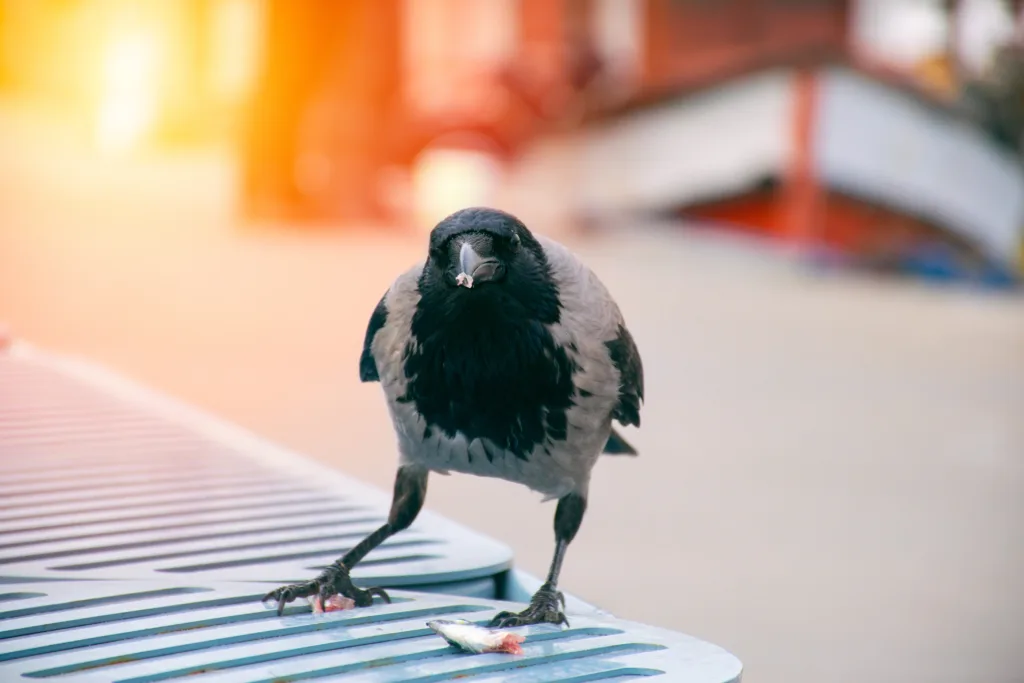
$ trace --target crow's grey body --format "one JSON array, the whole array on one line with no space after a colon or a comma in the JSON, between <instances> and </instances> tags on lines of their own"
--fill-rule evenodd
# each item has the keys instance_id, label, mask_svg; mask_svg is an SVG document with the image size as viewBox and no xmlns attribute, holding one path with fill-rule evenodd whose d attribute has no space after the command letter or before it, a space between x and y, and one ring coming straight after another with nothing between
<instances>
[{"instance_id":1,"label":"crow's grey body","mask_svg":"<svg viewBox=\"0 0 1024 683\"><path fill-rule=\"evenodd\" d=\"M543 494L545 499L558 498L571 491L586 494L591 470L611 434L613 413L619 401L622 374L613 362L608 344L616 339L624 320L618 307L596 275L562 244L537 236L551 265L551 274L563 303L559 321L546 326L554 341L563 348L577 369L573 376L573 404L567 412L567 428L565 440L547 439L534 447L525 460L485 438L467 439L461 432L450 437L440 430L431 430L412 402L402 401L409 380L405 368L407 345L416 343L410 329L419 299L418 282L423 266L415 266L398 277L385 295L386 323L374 334L370 348L397 434L401 461L442 473L454 471L515 481Z\"/></svg>"}]
</instances>

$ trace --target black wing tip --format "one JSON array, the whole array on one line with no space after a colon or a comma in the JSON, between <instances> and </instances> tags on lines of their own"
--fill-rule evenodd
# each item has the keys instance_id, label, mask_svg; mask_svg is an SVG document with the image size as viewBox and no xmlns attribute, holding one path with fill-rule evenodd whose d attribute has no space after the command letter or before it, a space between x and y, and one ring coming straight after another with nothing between
<instances>
[{"instance_id":1,"label":"black wing tip","mask_svg":"<svg viewBox=\"0 0 1024 683\"><path fill-rule=\"evenodd\" d=\"M624 426L631 426L640 427L641 423L640 408L641 410L641 399L637 396L627 396L620 397L620 402L612 416Z\"/></svg>"},{"instance_id":2,"label":"black wing tip","mask_svg":"<svg viewBox=\"0 0 1024 683\"><path fill-rule=\"evenodd\" d=\"M388 315L386 304L387 292L379 301L372 314L368 323L364 339L363 349L360 358L359 368L360 380L364 382L375 382L380 380L379 373L371 350L373 341L376 334L386 323Z\"/></svg>"},{"instance_id":3,"label":"black wing tip","mask_svg":"<svg viewBox=\"0 0 1024 683\"><path fill-rule=\"evenodd\" d=\"M615 455L623 455L638 456L638 451L628 442L617 431L613 429L610 434L603 451L604 454Z\"/></svg>"},{"instance_id":4,"label":"black wing tip","mask_svg":"<svg viewBox=\"0 0 1024 683\"><path fill-rule=\"evenodd\" d=\"M360 359L359 376L361 382L380 382L380 377L374 359L369 353L364 353Z\"/></svg>"},{"instance_id":5,"label":"black wing tip","mask_svg":"<svg viewBox=\"0 0 1024 683\"><path fill-rule=\"evenodd\" d=\"M639 426L641 405L644 399L644 382L642 361L634 340L624 323L619 323L617 338L605 342L611 361L620 374L620 383L618 401L612 416L625 426Z\"/></svg>"}]
</instances>

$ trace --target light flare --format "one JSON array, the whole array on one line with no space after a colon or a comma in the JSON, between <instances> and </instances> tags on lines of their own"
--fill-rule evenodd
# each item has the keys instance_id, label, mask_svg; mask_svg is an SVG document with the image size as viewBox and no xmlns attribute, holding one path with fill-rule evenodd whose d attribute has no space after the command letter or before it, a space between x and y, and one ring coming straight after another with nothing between
<instances>
[{"instance_id":1,"label":"light flare","mask_svg":"<svg viewBox=\"0 0 1024 683\"><path fill-rule=\"evenodd\" d=\"M154 124L158 107L158 51L155 39L143 33L137 33L117 38L110 43L104 55L102 89L96 123L96 141L101 150L117 152L132 148L147 134Z\"/></svg>"}]
</instances>

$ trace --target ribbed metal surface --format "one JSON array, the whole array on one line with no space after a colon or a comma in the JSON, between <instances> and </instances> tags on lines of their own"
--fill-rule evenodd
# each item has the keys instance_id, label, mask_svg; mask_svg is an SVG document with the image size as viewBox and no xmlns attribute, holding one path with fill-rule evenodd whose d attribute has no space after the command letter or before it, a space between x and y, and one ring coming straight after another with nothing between
<instances>
[{"instance_id":1,"label":"ribbed metal surface","mask_svg":"<svg viewBox=\"0 0 1024 683\"><path fill-rule=\"evenodd\" d=\"M87 364L20 347L0 357L0 681L55 679L77 683L119 682L146 683L169 680L276 682L316 680L441 682L455 680L533 682L627 681L642 678L698 683L739 681L743 665L724 649L684 635L619 620L584 605L584 614L570 612L572 627L564 630L549 625L514 629L527 636L523 655L464 653L448 645L425 625L432 618L462 618L485 624L496 611L522 609L522 605L494 602L497 577L512 565L508 548L425 510L411 529L369 554L353 573L359 582L432 591L392 591L393 604L316 616L304 602L289 604L283 617L258 601L271 584L308 578L384 520L389 496ZM512 571L505 587L518 584Z\"/></svg>"},{"instance_id":2,"label":"ribbed metal surface","mask_svg":"<svg viewBox=\"0 0 1024 683\"><path fill-rule=\"evenodd\" d=\"M85 579L172 579L192 582L243 581L285 582L308 579L385 520L390 497L304 458L278 449L248 434L88 365L20 347L0 356L0 575ZM496 575L512 565L509 548L425 510L411 528L374 550L352 573L361 583L432 589L493 598Z\"/></svg>"},{"instance_id":3,"label":"ribbed metal surface","mask_svg":"<svg viewBox=\"0 0 1024 683\"><path fill-rule=\"evenodd\" d=\"M306 604L292 605L281 618L257 602L264 586L241 583L178 585L154 582L62 582L0 584L0 681L56 679L70 683L104 682L147 683L185 678L206 682L277 682L315 680L435 682L456 680L534 682L626 681L645 677L691 683L723 683L740 679L741 662L721 648L680 634L608 618L574 617L571 628L563 630L549 625L512 629L526 635L523 655L464 653L450 646L425 626L434 618L458 618L483 623L498 610L517 607L506 603L396 591L394 604L327 614L313 614Z\"/></svg>"}]
</instances>

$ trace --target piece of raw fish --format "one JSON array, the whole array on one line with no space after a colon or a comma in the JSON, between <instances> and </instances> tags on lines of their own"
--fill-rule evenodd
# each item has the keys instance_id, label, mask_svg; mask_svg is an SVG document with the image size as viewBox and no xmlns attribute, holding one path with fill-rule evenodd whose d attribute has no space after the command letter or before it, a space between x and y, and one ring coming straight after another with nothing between
<instances>
[{"instance_id":1,"label":"piece of raw fish","mask_svg":"<svg viewBox=\"0 0 1024 683\"><path fill-rule=\"evenodd\" d=\"M325 605L321 605L319 596L311 596L308 600L314 613L329 612L345 610L351 609L355 607L355 603L353 599L341 595L335 594L328 598Z\"/></svg>"},{"instance_id":2,"label":"piece of raw fish","mask_svg":"<svg viewBox=\"0 0 1024 683\"><path fill-rule=\"evenodd\" d=\"M485 628L464 620L433 620L426 624L449 643L467 651L475 653L501 652L512 654L523 654L519 643L525 642L525 636L519 634L498 630Z\"/></svg>"}]
</instances>

